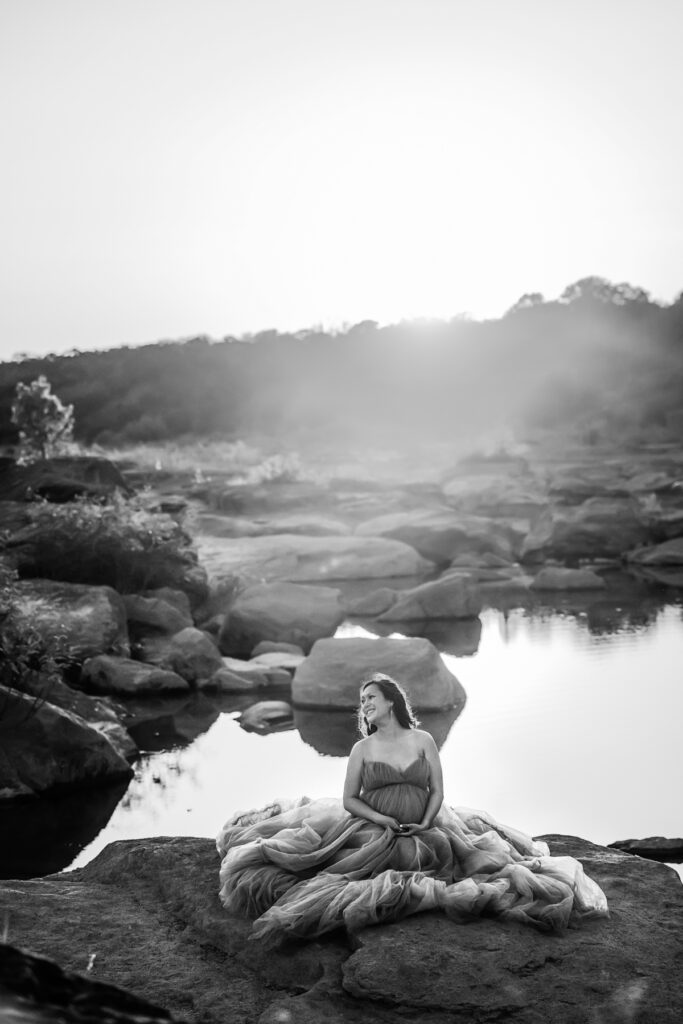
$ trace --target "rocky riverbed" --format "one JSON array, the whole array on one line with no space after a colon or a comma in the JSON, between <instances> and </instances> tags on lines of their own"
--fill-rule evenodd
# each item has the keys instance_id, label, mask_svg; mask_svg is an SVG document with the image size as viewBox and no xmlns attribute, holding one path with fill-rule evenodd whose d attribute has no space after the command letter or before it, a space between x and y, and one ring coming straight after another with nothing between
<instances>
[{"instance_id":1,"label":"rocky riverbed","mask_svg":"<svg viewBox=\"0 0 683 1024\"><path fill-rule=\"evenodd\" d=\"M9 942L55 960L65 969L87 974L88 980L120 986L187 1021L202 1024L277 1024L313 1024L325 1019L333 1024L386 1024L410 1021L471 1024L508 1019L524 1024L607 1022L614 1024L678 1024L683 1010L682 939L683 886L671 868L570 837L547 836L553 855L576 855L605 891L612 915L558 935L548 935L524 926L483 919L465 926L431 912L348 936L338 933L323 941L289 944L274 952L249 941L249 922L226 914L217 898L218 855L211 840L186 838L138 840L112 844L84 869L41 879L0 883L0 910ZM40 985L33 998L41 1000Z\"/></svg>"}]
</instances>

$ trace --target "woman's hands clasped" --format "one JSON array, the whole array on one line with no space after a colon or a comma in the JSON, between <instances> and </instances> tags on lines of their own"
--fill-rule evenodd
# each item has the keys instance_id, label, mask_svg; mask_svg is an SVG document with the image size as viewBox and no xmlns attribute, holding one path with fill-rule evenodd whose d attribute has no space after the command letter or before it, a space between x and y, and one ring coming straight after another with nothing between
<instances>
[{"instance_id":1,"label":"woman's hands clasped","mask_svg":"<svg viewBox=\"0 0 683 1024\"><path fill-rule=\"evenodd\" d=\"M426 831L428 826L418 823L398 824L397 832L401 836L411 836Z\"/></svg>"}]
</instances>

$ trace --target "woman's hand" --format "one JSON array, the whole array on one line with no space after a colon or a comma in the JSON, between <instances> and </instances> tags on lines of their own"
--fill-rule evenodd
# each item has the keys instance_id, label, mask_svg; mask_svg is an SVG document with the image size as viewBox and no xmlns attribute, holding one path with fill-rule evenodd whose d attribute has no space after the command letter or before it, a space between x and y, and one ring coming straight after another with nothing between
<instances>
[{"instance_id":1,"label":"woman's hand","mask_svg":"<svg viewBox=\"0 0 683 1024\"><path fill-rule=\"evenodd\" d=\"M407 824L401 824L398 830L400 836L409 836L417 834L427 830L428 826L421 823L409 823Z\"/></svg>"},{"instance_id":2,"label":"woman's hand","mask_svg":"<svg viewBox=\"0 0 683 1024\"><path fill-rule=\"evenodd\" d=\"M389 828L396 832L400 831L401 827L397 819L387 815L379 815L374 819L375 823L385 828Z\"/></svg>"}]
</instances>

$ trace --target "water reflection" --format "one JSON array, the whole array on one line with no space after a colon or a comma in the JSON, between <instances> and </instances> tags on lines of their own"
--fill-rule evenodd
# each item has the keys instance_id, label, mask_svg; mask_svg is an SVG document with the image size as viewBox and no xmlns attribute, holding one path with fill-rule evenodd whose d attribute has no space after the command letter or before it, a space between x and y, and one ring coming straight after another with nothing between
<instances>
[{"instance_id":1,"label":"water reflection","mask_svg":"<svg viewBox=\"0 0 683 1024\"><path fill-rule=\"evenodd\" d=\"M529 605L485 610L479 620L430 622L416 627L431 636L469 696L464 710L420 715L441 750L449 801L485 807L503 820L534 833L565 832L600 842L655 834L681 835L683 824L678 803L670 798L680 775L678 747L683 695L679 677L683 654L682 599L636 578L610 575L606 591L578 594L531 594ZM14 878L42 874L85 863L110 841L154 835L214 835L230 813L261 805L278 796L340 796L346 757L357 735L354 712L294 709L292 729L249 732L240 727L240 713L257 703L253 696L202 694L127 702L130 728L143 752L129 784L0 808L0 830L15 841L2 844L1 873ZM378 624L364 618L361 625L345 622L339 635L379 635ZM389 635L406 635L403 623L395 623ZM259 691L258 703L283 695Z\"/></svg>"},{"instance_id":2,"label":"water reflection","mask_svg":"<svg viewBox=\"0 0 683 1024\"><path fill-rule=\"evenodd\" d=\"M354 743L358 740L357 717L354 711L323 711L294 708L294 725L304 742L322 754L338 757L347 757ZM443 746L453 724L462 710L462 707L436 712L419 712L420 726L432 735L439 749Z\"/></svg>"},{"instance_id":3,"label":"water reflection","mask_svg":"<svg viewBox=\"0 0 683 1024\"><path fill-rule=\"evenodd\" d=\"M481 637L482 625L480 618L460 619L425 619L396 622L380 622L370 619L357 617L349 620L352 624L361 625L374 635L388 637L396 634L397 630L405 637L422 637L431 641L441 652L460 657L469 657L477 653Z\"/></svg>"},{"instance_id":4,"label":"water reflection","mask_svg":"<svg viewBox=\"0 0 683 1024\"><path fill-rule=\"evenodd\" d=\"M107 824L115 810L125 798L128 781L105 787L57 796L7 804L0 803L0 832L4 838L0 846L0 878L29 878L61 871L72 863L77 855L90 844Z\"/></svg>"}]
</instances>

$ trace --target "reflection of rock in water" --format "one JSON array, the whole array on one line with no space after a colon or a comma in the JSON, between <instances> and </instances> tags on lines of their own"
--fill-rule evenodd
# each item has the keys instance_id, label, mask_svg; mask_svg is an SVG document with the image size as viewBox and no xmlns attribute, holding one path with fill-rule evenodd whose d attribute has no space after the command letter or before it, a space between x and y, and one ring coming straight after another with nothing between
<instances>
[{"instance_id":1,"label":"reflection of rock in water","mask_svg":"<svg viewBox=\"0 0 683 1024\"><path fill-rule=\"evenodd\" d=\"M323 754L342 757L348 756L353 745L360 737L357 727L357 717L355 711L323 711L294 708L294 724L304 742ZM421 727L431 734L439 748L443 745L463 706L442 711L418 712Z\"/></svg>"},{"instance_id":2,"label":"reflection of rock in water","mask_svg":"<svg viewBox=\"0 0 683 1024\"><path fill-rule=\"evenodd\" d=\"M63 871L107 824L128 786L128 781L94 790L83 790L73 793L21 802L14 801L8 806L0 806L0 832L3 838L0 848L0 878L30 878Z\"/></svg>"},{"instance_id":3,"label":"reflection of rock in water","mask_svg":"<svg viewBox=\"0 0 683 1024\"><path fill-rule=\"evenodd\" d=\"M126 726L140 749L146 752L165 750L171 747L186 746L198 736L208 731L221 713L241 710L253 702L253 698L242 695L230 695L230 699L209 697L201 693L183 697L153 698L147 701L128 702L127 706L128 716Z\"/></svg>"},{"instance_id":4,"label":"reflection of rock in water","mask_svg":"<svg viewBox=\"0 0 683 1024\"><path fill-rule=\"evenodd\" d=\"M482 627L481 619L477 617L468 619L432 619L408 620L394 623L365 619L350 619L349 621L361 624L370 632L386 637L398 634L409 637L422 637L428 639L443 653L462 657L474 655L478 651Z\"/></svg>"},{"instance_id":5,"label":"reflection of rock in water","mask_svg":"<svg viewBox=\"0 0 683 1024\"><path fill-rule=\"evenodd\" d=\"M289 731L294 729L294 725L291 705L283 701L262 701L248 707L239 718L240 727L249 732L256 732L260 734L269 734L274 732Z\"/></svg>"}]
</instances>

